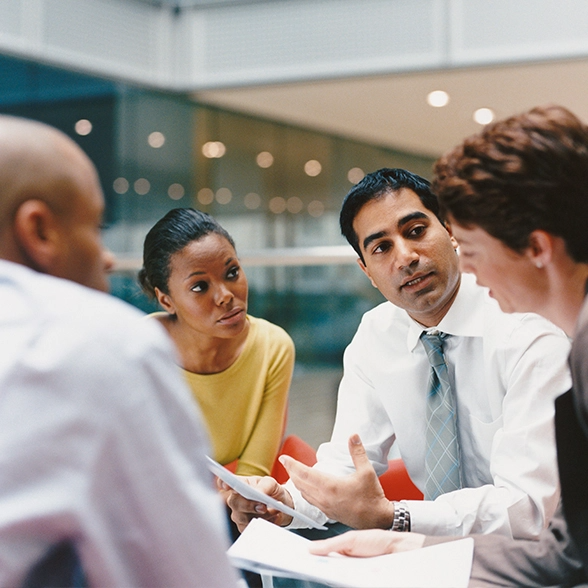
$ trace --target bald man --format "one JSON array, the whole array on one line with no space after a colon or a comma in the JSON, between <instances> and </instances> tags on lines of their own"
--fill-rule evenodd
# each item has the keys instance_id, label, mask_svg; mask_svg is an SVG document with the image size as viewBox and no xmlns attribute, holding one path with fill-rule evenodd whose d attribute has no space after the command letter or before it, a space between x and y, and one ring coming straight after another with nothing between
<instances>
[{"instance_id":1,"label":"bald man","mask_svg":"<svg viewBox=\"0 0 588 588\"><path fill-rule=\"evenodd\" d=\"M0 115L0 441L0 586L40 585L46 580L42 572L66 572L73 552L77 555L89 586L236 586L239 582L224 553L228 544L223 510L204 463L206 441L197 411L180 377L169 340L155 322L141 320L141 313L104 293L112 258L101 245L100 230L104 203L95 168L80 148L60 131L39 123ZM62 575L51 579L58 585L75 580Z\"/></svg>"}]
</instances>

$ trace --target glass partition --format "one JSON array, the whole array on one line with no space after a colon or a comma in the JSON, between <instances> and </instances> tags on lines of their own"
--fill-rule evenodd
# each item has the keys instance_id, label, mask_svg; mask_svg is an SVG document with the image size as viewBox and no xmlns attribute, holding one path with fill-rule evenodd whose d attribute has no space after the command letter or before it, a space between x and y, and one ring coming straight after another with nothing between
<instances>
[{"instance_id":1,"label":"glass partition","mask_svg":"<svg viewBox=\"0 0 588 588\"><path fill-rule=\"evenodd\" d=\"M165 94L0 56L0 112L38 119L58 127L79 143L97 165L107 202L105 243L119 258L119 269L112 277L112 293L148 312L156 307L142 295L136 281L144 236L153 223L173 207L194 207L213 214L233 236L250 282L250 312L283 326L295 340L299 365L340 366L343 349L352 337L363 312L383 300L362 274L339 232L338 213L344 194L367 172L383 167L404 167L429 177L432 160L330 135L199 104L185 96ZM336 260L326 252L338 246L342 252ZM267 251L279 254L268 262Z\"/></svg>"}]
</instances>

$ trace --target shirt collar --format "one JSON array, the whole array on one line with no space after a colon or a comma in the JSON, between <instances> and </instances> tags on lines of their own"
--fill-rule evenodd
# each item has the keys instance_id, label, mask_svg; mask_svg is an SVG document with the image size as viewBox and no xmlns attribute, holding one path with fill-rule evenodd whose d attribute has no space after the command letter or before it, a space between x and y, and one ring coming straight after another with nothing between
<instances>
[{"instance_id":1,"label":"shirt collar","mask_svg":"<svg viewBox=\"0 0 588 588\"><path fill-rule=\"evenodd\" d=\"M484 312L484 305L488 297L487 289L479 286L475 283L475 277L471 274L462 274L459 290L448 312L435 329L455 336L468 337L479 337L483 336ZM407 339L407 347L409 351L413 351L417 345L422 332L430 330L408 316L409 324Z\"/></svg>"}]
</instances>

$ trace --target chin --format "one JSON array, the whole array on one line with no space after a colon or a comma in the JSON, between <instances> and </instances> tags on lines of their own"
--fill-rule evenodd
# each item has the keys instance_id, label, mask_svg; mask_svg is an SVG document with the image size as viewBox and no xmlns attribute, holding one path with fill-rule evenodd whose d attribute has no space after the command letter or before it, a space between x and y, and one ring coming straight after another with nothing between
<instances>
[{"instance_id":1,"label":"chin","mask_svg":"<svg viewBox=\"0 0 588 588\"><path fill-rule=\"evenodd\" d=\"M533 312L532 309L525 307L521 307L520 305L511 303L510 301L502 301L497 298L497 301L502 311L506 313L516 313L529 312Z\"/></svg>"}]
</instances>

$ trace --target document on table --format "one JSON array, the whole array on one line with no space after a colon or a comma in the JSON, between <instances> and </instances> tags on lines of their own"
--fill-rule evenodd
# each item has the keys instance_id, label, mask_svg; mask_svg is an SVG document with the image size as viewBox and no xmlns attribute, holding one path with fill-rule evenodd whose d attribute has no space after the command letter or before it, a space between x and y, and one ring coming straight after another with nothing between
<instances>
[{"instance_id":1,"label":"document on table","mask_svg":"<svg viewBox=\"0 0 588 588\"><path fill-rule=\"evenodd\" d=\"M471 569L474 543L472 538L466 538L399 553L367 558L355 558L338 555L318 556L308 553L311 541L262 519L254 519L227 552L234 566L264 574L316 581L336 586L358 588L467 588Z\"/></svg>"},{"instance_id":2,"label":"document on table","mask_svg":"<svg viewBox=\"0 0 588 588\"><path fill-rule=\"evenodd\" d=\"M220 464L208 456L206 457L210 471L226 483L243 497L255 501L260 502L287 514L313 528L322 530L326 530L325 526L321 525L307 516L297 512L283 503L261 492L244 481L238 476L230 472Z\"/></svg>"}]
</instances>

